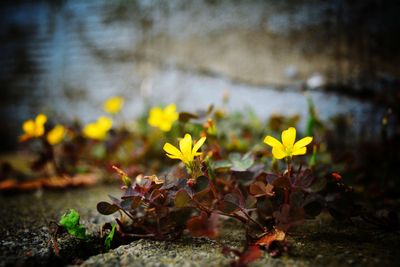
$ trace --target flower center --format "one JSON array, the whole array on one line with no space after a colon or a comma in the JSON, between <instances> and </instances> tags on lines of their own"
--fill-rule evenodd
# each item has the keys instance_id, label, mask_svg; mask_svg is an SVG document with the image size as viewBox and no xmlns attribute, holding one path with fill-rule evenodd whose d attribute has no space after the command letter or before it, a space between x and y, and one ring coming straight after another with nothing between
<instances>
[{"instance_id":1,"label":"flower center","mask_svg":"<svg viewBox=\"0 0 400 267\"><path fill-rule=\"evenodd\" d=\"M288 156L292 156L293 150L293 145L289 145L291 146L287 146L285 147L285 151L287 155Z\"/></svg>"}]
</instances>

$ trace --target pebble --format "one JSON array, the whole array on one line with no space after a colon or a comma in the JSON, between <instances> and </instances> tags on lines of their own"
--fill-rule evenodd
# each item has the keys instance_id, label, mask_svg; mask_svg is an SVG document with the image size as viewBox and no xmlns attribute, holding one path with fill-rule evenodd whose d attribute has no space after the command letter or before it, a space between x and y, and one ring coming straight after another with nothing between
<instances>
[{"instance_id":1,"label":"pebble","mask_svg":"<svg viewBox=\"0 0 400 267\"><path fill-rule=\"evenodd\" d=\"M316 88L324 86L326 84L326 80L324 76L318 73L316 73L314 74L308 78L306 82L307 86L311 89L316 89Z\"/></svg>"}]
</instances>

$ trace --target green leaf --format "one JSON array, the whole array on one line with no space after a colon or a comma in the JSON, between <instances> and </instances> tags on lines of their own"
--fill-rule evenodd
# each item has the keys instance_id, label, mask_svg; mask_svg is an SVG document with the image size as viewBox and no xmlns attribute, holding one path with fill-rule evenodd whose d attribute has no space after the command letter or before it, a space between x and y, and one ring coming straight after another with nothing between
<instances>
[{"instance_id":1,"label":"green leaf","mask_svg":"<svg viewBox=\"0 0 400 267\"><path fill-rule=\"evenodd\" d=\"M309 161L309 166L314 167L316 165L317 159L317 149L315 145L314 145L313 149L313 153Z\"/></svg>"},{"instance_id":2,"label":"green leaf","mask_svg":"<svg viewBox=\"0 0 400 267\"><path fill-rule=\"evenodd\" d=\"M232 163L230 161L226 160L218 160L220 161L216 161L212 162L212 168L216 170L221 169L227 169L231 167L232 167Z\"/></svg>"},{"instance_id":3,"label":"green leaf","mask_svg":"<svg viewBox=\"0 0 400 267\"><path fill-rule=\"evenodd\" d=\"M70 234L78 238L83 240L87 239L86 233L86 229L84 225L79 225L74 228L73 228L68 231L69 233Z\"/></svg>"},{"instance_id":4,"label":"green leaf","mask_svg":"<svg viewBox=\"0 0 400 267\"><path fill-rule=\"evenodd\" d=\"M107 236L104 242L104 246L107 252L111 247L111 243L115 234L115 230L117 225L115 224L113 224L112 229L108 235Z\"/></svg>"},{"instance_id":5,"label":"green leaf","mask_svg":"<svg viewBox=\"0 0 400 267\"><path fill-rule=\"evenodd\" d=\"M63 215L62 216L59 223L66 228L73 228L77 225L79 225L79 222L80 218L79 214L76 210L72 209L71 209L68 211Z\"/></svg>"},{"instance_id":6,"label":"green leaf","mask_svg":"<svg viewBox=\"0 0 400 267\"><path fill-rule=\"evenodd\" d=\"M67 231L70 235L74 236L80 239L85 239L87 238L86 233L86 229L83 225L79 223L80 217L79 213L75 210L73 209L69 209L65 214L61 216L61 218L59 222Z\"/></svg>"},{"instance_id":7,"label":"green leaf","mask_svg":"<svg viewBox=\"0 0 400 267\"><path fill-rule=\"evenodd\" d=\"M250 154L247 154L242 157L239 153L233 153L229 155L229 159L231 162L233 166L232 165L232 170L239 171L245 171L251 167L254 163L254 159L252 158Z\"/></svg>"},{"instance_id":8,"label":"green leaf","mask_svg":"<svg viewBox=\"0 0 400 267\"><path fill-rule=\"evenodd\" d=\"M106 148L104 144L98 144L94 146L93 147L91 153L94 158L99 159L103 159L106 155L107 153Z\"/></svg>"}]
</instances>

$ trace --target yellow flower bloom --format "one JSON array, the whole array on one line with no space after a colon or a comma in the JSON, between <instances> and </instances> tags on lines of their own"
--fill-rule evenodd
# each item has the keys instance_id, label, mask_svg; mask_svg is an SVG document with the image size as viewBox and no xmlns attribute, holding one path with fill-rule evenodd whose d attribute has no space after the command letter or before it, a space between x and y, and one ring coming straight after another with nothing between
<instances>
[{"instance_id":1,"label":"yellow flower bloom","mask_svg":"<svg viewBox=\"0 0 400 267\"><path fill-rule=\"evenodd\" d=\"M112 125L112 120L108 117L103 116L99 117L97 121L87 124L83 129L83 134L88 138L101 141L106 139L108 131L111 129Z\"/></svg>"},{"instance_id":2,"label":"yellow flower bloom","mask_svg":"<svg viewBox=\"0 0 400 267\"><path fill-rule=\"evenodd\" d=\"M162 109L159 107L154 107L150 110L150 114L148 120L148 122L151 126L156 127L165 132L166 132L170 131L173 123L177 120L179 115L176 111L176 106L175 104L171 104Z\"/></svg>"},{"instance_id":3,"label":"yellow flower bloom","mask_svg":"<svg viewBox=\"0 0 400 267\"><path fill-rule=\"evenodd\" d=\"M51 145L55 145L59 143L64 139L66 131L64 126L57 124L47 135L47 140Z\"/></svg>"},{"instance_id":4,"label":"yellow flower bloom","mask_svg":"<svg viewBox=\"0 0 400 267\"><path fill-rule=\"evenodd\" d=\"M107 113L114 114L118 113L122 108L124 103L124 99L123 98L118 96L114 96L106 100L103 105L103 108Z\"/></svg>"},{"instance_id":5,"label":"yellow flower bloom","mask_svg":"<svg viewBox=\"0 0 400 267\"><path fill-rule=\"evenodd\" d=\"M202 154L201 152L197 152L204 143L206 139L206 137L204 137L200 138L194 145L192 149L192 138L190 134L185 134L184 138L179 141L179 149L169 143L166 143L163 148L167 153L167 156L173 159L180 159L186 166L190 166L193 161L194 161L194 157L198 156Z\"/></svg>"},{"instance_id":6,"label":"yellow flower bloom","mask_svg":"<svg viewBox=\"0 0 400 267\"><path fill-rule=\"evenodd\" d=\"M313 138L311 137L307 137L303 138L295 143L296 135L296 129L293 127L291 127L286 130L282 132L282 143L273 137L271 136L266 136L263 143L265 143L273 148L272 151L273 156L277 159L282 159L286 157L290 157L298 155L302 155L306 154L306 146L312 142Z\"/></svg>"},{"instance_id":7,"label":"yellow flower bloom","mask_svg":"<svg viewBox=\"0 0 400 267\"><path fill-rule=\"evenodd\" d=\"M44 124L45 124L47 120L47 116L43 114L40 114L36 116L35 120L31 119L24 122L22 126L24 133L20 138L21 143L22 142L28 140L28 139L33 138L39 137L43 135L45 131Z\"/></svg>"}]
</instances>

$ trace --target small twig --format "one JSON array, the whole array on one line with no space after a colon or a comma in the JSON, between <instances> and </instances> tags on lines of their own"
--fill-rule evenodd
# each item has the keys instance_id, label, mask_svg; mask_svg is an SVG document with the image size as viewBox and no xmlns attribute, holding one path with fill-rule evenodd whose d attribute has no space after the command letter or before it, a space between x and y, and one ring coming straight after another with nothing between
<instances>
[{"instance_id":1,"label":"small twig","mask_svg":"<svg viewBox=\"0 0 400 267\"><path fill-rule=\"evenodd\" d=\"M137 234L127 233L123 233L124 236L135 237L147 238L151 237L155 237L157 235L153 234Z\"/></svg>"}]
</instances>

